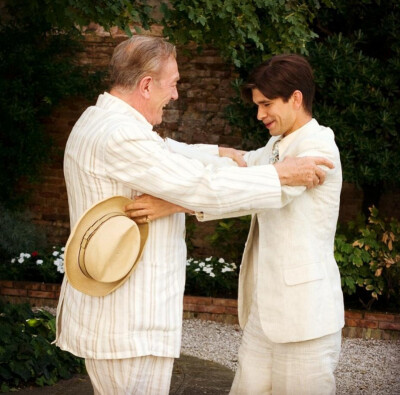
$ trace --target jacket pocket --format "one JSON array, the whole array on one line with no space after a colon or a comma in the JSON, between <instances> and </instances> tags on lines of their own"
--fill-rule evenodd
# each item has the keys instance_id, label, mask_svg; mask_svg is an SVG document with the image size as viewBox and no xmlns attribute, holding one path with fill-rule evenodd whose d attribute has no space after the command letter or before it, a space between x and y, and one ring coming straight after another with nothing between
<instances>
[{"instance_id":1,"label":"jacket pocket","mask_svg":"<svg viewBox=\"0 0 400 395\"><path fill-rule=\"evenodd\" d=\"M323 274L323 270L320 264L315 263L311 264L307 264L284 270L284 278L286 285L295 285L309 282L323 279L324 275Z\"/></svg>"}]
</instances>

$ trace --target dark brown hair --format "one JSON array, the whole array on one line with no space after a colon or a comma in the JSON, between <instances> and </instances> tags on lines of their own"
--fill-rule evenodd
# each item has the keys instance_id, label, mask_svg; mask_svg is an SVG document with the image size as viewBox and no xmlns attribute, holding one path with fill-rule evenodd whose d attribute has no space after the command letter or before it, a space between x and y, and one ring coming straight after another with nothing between
<instances>
[{"instance_id":1,"label":"dark brown hair","mask_svg":"<svg viewBox=\"0 0 400 395\"><path fill-rule=\"evenodd\" d=\"M302 56L295 54L284 54L282 55L277 55L264 62L254 69L250 75L247 83L243 85L241 89L242 97L246 102L252 102L252 90L257 89L266 97L269 99L281 98L284 102L287 102L295 90L301 91L303 96L303 107L307 113L312 114L312 105L315 89L313 74L311 67L307 60Z\"/></svg>"}]
</instances>

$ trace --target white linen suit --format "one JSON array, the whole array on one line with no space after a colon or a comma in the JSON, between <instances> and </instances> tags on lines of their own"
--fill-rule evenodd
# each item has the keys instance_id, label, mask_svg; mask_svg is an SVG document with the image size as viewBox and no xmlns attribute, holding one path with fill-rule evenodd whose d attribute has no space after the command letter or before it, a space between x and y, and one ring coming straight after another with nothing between
<instances>
[{"instance_id":1,"label":"white linen suit","mask_svg":"<svg viewBox=\"0 0 400 395\"><path fill-rule=\"evenodd\" d=\"M141 193L147 193L197 211L206 211L215 215L237 210L263 209L281 206L281 188L277 172L273 166L257 166L251 168L204 166L201 161L221 161L206 153L219 154L216 146L191 147L160 138L143 116L125 102L109 94L99 95L97 103L86 110L75 125L68 140L65 152L64 167L72 229L84 211L100 200L115 195L121 195L131 198ZM118 359L150 355L175 358L179 357L181 334L183 298L186 262L185 227L185 214L176 214L153 221L150 225L149 236L141 259L129 280L114 292L104 297L92 297L75 290L64 277L57 314L57 333L56 344L61 348L81 357L91 359ZM187 158L173 151L187 152L191 156L197 152L200 160Z\"/></svg>"},{"instance_id":2,"label":"white linen suit","mask_svg":"<svg viewBox=\"0 0 400 395\"><path fill-rule=\"evenodd\" d=\"M328 170L325 182L320 186L308 190L304 187L282 187L282 207L256 212L236 212L223 217L230 217L252 213L253 215L240 270L238 307L240 325L244 329L249 315L253 297L257 298L259 316L264 333L272 342L279 343L298 342L321 337L338 331L344 326L344 305L339 271L333 253L335 235L339 209L342 176L339 152L334 140L334 134L330 128L320 126L316 120L312 119L307 124L282 139L279 143L279 157L281 161L287 156L322 156L332 161L336 167L332 170ZM255 151L249 152L245 158L249 166L256 166L268 163L273 145L281 137L271 137L266 146ZM205 214L202 219L210 220L218 217ZM256 236L258 243L253 243Z\"/></svg>"}]
</instances>

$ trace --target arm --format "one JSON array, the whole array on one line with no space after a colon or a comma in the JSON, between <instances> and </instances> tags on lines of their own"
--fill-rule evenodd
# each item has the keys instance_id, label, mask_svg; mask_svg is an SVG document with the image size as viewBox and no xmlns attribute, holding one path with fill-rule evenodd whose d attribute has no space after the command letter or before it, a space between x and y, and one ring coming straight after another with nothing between
<instances>
[{"instance_id":1,"label":"arm","mask_svg":"<svg viewBox=\"0 0 400 395\"><path fill-rule=\"evenodd\" d=\"M304 158L286 158L281 162L274 165L277 170L281 183L291 183L294 185L303 185L308 182L309 184L308 188L321 184L325 181L325 172L317 165L324 165L331 169L333 163L324 158L314 157L306 157ZM127 214L138 223L142 223L160 218L180 212L194 214L194 212L183 207L149 195L142 195L135 198L135 201L126 207ZM211 215L200 212L196 213L197 219L203 221L242 216L257 213L261 210L249 210L245 211L236 211L227 213L223 215ZM290 188L285 188L286 192L286 199L282 199L287 204L293 198L301 193L305 188L298 189Z\"/></svg>"},{"instance_id":2,"label":"arm","mask_svg":"<svg viewBox=\"0 0 400 395\"><path fill-rule=\"evenodd\" d=\"M235 166L228 166L216 167L212 165L204 166L200 161L187 158L181 155L170 152L163 140L154 134L145 133L142 129L120 128L110 133L104 152L104 163L106 176L141 194L146 193L194 211L205 211L216 214L238 210L244 210L256 208L273 207L279 204L281 193L281 188L276 171L271 165L246 168Z\"/></svg>"},{"instance_id":3,"label":"arm","mask_svg":"<svg viewBox=\"0 0 400 395\"><path fill-rule=\"evenodd\" d=\"M171 215L177 213L183 213L194 214L194 212L183 207L174 204L162 199L160 199L150 195L144 194L134 198L133 202L125 207L126 214L136 222L139 223L143 223L150 222L156 219Z\"/></svg>"},{"instance_id":4,"label":"arm","mask_svg":"<svg viewBox=\"0 0 400 395\"><path fill-rule=\"evenodd\" d=\"M217 145L201 144L187 144L171 139L166 139L167 144L171 151L185 156L189 158L200 160L204 165L213 164L217 166L228 166L237 165L243 167L248 166L243 158L245 151L237 150L233 148L225 147L218 147Z\"/></svg>"}]
</instances>

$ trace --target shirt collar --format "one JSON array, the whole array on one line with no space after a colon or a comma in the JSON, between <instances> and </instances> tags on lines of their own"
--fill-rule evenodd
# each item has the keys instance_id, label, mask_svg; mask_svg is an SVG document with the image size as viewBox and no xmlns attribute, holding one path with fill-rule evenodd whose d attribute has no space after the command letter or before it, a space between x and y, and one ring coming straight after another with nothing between
<instances>
[{"instance_id":1,"label":"shirt collar","mask_svg":"<svg viewBox=\"0 0 400 395\"><path fill-rule=\"evenodd\" d=\"M318 127L318 122L313 117L311 120L298 129L288 135L284 137L280 136L276 140L279 141L279 153L280 157L281 155L287 148L299 135Z\"/></svg>"},{"instance_id":2,"label":"shirt collar","mask_svg":"<svg viewBox=\"0 0 400 395\"><path fill-rule=\"evenodd\" d=\"M99 95L96 106L119 113L133 117L137 120L146 124L152 129L154 128L152 126L141 113L124 101L115 96L108 93L109 92L105 92Z\"/></svg>"}]
</instances>

